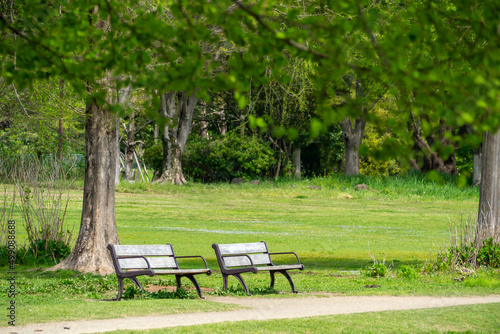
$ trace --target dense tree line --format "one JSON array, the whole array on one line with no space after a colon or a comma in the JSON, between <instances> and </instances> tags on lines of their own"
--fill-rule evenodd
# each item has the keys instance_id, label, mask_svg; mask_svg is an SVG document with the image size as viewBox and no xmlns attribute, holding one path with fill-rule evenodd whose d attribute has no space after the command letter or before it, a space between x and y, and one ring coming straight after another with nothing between
<instances>
[{"instance_id":1,"label":"dense tree line","mask_svg":"<svg viewBox=\"0 0 500 334\"><path fill-rule=\"evenodd\" d=\"M22 123L13 118L31 115L26 105L54 111L44 119L58 120L58 139L62 141L65 122L81 130L78 117L72 118L63 103L74 96L76 109L84 110L85 136L85 171L84 202L80 233L74 251L60 267L80 270L105 272L110 270L109 260L105 255L105 244L118 242L114 212L114 193L120 149L123 153L126 178L130 178L130 160L138 160L136 148L146 143L136 125L142 116L144 128L153 129L153 140L162 144L162 161L157 176L157 182L186 183L181 162L191 134L210 139L236 130L241 136L256 136L276 152L273 175L299 175L301 150L316 146L318 154L331 155L329 140L343 140L343 163L335 162L348 175L360 173L360 154L372 150L368 157L384 159L397 156L397 163L406 163L416 169L457 173L455 154L467 137L474 149L483 143L482 174L478 237L500 238L498 216L499 175L495 172L500 156L498 63L498 5L463 1L307 1L298 5L293 1L259 2L219 1L215 3L202 1L55 1L41 5L38 1L4 1L0 13L1 84L15 92L5 104L17 106L2 112L3 130ZM44 82L52 93L59 82L59 99L54 93L47 101L30 99L37 82ZM377 145L366 145L367 129ZM64 93L64 85L71 85L70 94ZM56 147L61 156L63 144ZM322 161L320 156L307 158Z\"/></svg>"}]
</instances>

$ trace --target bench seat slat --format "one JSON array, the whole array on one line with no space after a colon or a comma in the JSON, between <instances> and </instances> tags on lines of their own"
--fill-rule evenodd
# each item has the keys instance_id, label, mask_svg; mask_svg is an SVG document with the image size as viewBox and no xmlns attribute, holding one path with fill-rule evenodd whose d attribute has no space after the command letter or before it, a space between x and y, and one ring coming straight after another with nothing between
<instances>
[{"instance_id":1,"label":"bench seat slat","mask_svg":"<svg viewBox=\"0 0 500 334\"><path fill-rule=\"evenodd\" d=\"M226 244L218 244L221 254L222 255L231 255L240 254L263 253L267 253L267 248L264 242L259 242L255 243L248 243Z\"/></svg>"},{"instance_id":2,"label":"bench seat slat","mask_svg":"<svg viewBox=\"0 0 500 334\"><path fill-rule=\"evenodd\" d=\"M268 254L248 254L248 257L246 256L237 256L225 257L223 258L226 266L229 267L246 266L250 266L251 264L249 259L248 258L249 257L251 258L254 265L257 265L270 264L271 262L270 258Z\"/></svg>"},{"instance_id":3,"label":"bench seat slat","mask_svg":"<svg viewBox=\"0 0 500 334\"><path fill-rule=\"evenodd\" d=\"M155 275L165 275L172 274L176 275L189 274L189 275L196 274L200 274L207 273L211 271L211 269L172 269L168 270L154 270Z\"/></svg>"},{"instance_id":4,"label":"bench seat slat","mask_svg":"<svg viewBox=\"0 0 500 334\"><path fill-rule=\"evenodd\" d=\"M294 265L287 265L269 266L265 266L257 267L255 268L259 271L274 271L283 270L302 269L304 265L300 264L296 264Z\"/></svg>"},{"instance_id":5,"label":"bench seat slat","mask_svg":"<svg viewBox=\"0 0 500 334\"><path fill-rule=\"evenodd\" d=\"M174 254L171 245L115 245L114 247L117 257L124 256L145 255L155 256L153 255L162 256L171 256Z\"/></svg>"},{"instance_id":6,"label":"bench seat slat","mask_svg":"<svg viewBox=\"0 0 500 334\"><path fill-rule=\"evenodd\" d=\"M150 263L151 269L172 268L177 268L177 265L173 257L149 257L145 256ZM127 270L130 269L147 269L148 266L145 260L141 258L119 258L118 261L120 265L121 269Z\"/></svg>"}]
</instances>

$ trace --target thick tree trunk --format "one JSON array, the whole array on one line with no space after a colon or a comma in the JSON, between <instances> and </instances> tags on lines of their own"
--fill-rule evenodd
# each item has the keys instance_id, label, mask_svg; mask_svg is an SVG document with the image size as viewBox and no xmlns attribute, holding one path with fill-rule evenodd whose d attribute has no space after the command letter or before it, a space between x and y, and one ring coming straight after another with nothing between
<instances>
[{"instance_id":1,"label":"thick tree trunk","mask_svg":"<svg viewBox=\"0 0 500 334\"><path fill-rule=\"evenodd\" d=\"M495 134L487 133L484 136L484 140L482 150L482 166L480 190L480 195L478 213L478 221L476 229L476 244L480 244L485 238L492 238L496 243L500 243L500 128Z\"/></svg>"},{"instance_id":2,"label":"thick tree trunk","mask_svg":"<svg viewBox=\"0 0 500 334\"><path fill-rule=\"evenodd\" d=\"M293 159L292 163L294 167L294 178L299 179L301 179L301 149L300 147L295 149L293 155Z\"/></svg>"},{"instance_id":3,"label":"thick tree trunk","mask_svg":"<svg viewBox=\"0 0 500 334\"><path fill-rule=\"evenodd\" d=\"M70 255L62 262L50 270L64 269L85 272L97 273L102 275L114 272L111 260L106 247L109 243L115 244L119 243L115 217L115 184L116 150L116 116L101 107L94 100L86 106L87 121L86 126L86 160L84 186L83 204L80 231L75 245Z\"/></svg>"},{"instance_id":4,"label":"thick tree trunk","mask_svg":"<svg viewBox=\"0 0 500 334\"><path fill-rule=\"evenodd\" d=\"M165 119L165 123L162 133L163 155L163 164L162 173L159 179L155 181L161 183L168 182L181 185L186 183L182 170L182 157L192 126L193 113L198 100L194 94L187 96L185 92L180 93L164 93L161 98L162 103L160 111L160 115Z\"/></svg>"},{"instance_id":5,"label":"thick tree trunk","mask_svg":"<svg viewBox=\"0 0 500 334\"><path fill-rule=\"evenodd\" d=\"M360 175L359 164L359 148L362 142L362 138L363 136L366 123L364 117L360 117L356 119L355 123L355 127L353 128L350 118L347 117L340 123L342 131L345 149L345 164L344 175Z\"/></svg>"}]
</instances>

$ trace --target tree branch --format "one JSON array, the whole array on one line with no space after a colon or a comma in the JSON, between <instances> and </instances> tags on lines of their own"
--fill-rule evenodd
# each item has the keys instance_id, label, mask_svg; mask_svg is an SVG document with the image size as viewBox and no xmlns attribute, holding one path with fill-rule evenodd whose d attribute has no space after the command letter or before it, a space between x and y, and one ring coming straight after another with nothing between
<instances>
[{"instance_id":1,"label":"tree branch","mask_svg":"<svg viewBox=\"0 0 500 334\"><path fill-rule=\"evenodd\" d=\"M321 59L325 59L329 58L328 55L310 48L287 37L280 39L284 42L290 46L298 50L311 54L316 57ZM237 6L248 14L252 17L263 27L267 30L277 35L277 31L273 29L265 22L261 16L254 12L248 7L242 4L242 2L236 0L232 0Z\"/></svg>"}]
</instances>

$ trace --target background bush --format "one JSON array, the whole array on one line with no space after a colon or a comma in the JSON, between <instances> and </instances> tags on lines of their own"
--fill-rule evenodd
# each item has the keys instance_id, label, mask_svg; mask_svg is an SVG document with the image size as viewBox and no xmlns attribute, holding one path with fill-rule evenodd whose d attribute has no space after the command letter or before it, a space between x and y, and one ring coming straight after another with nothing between
<instances>
[{"instance_id":1,"label":"background bush","mask_svg":"<svg viewBox=\"0 0 500 334\"><path fill-rule=\"evenodd\" d=\"M183 159L183 171L185 175L197 181L207 182L228 181L234 178L240 178L249 179L262 178L270 176L270 169L275 163L274 153L266 143L256 136L246 136L237 131L227 133L224 137L213 140L197 139L193 138L188 144L185 151Z\"/></svg>"}]
</instances>

